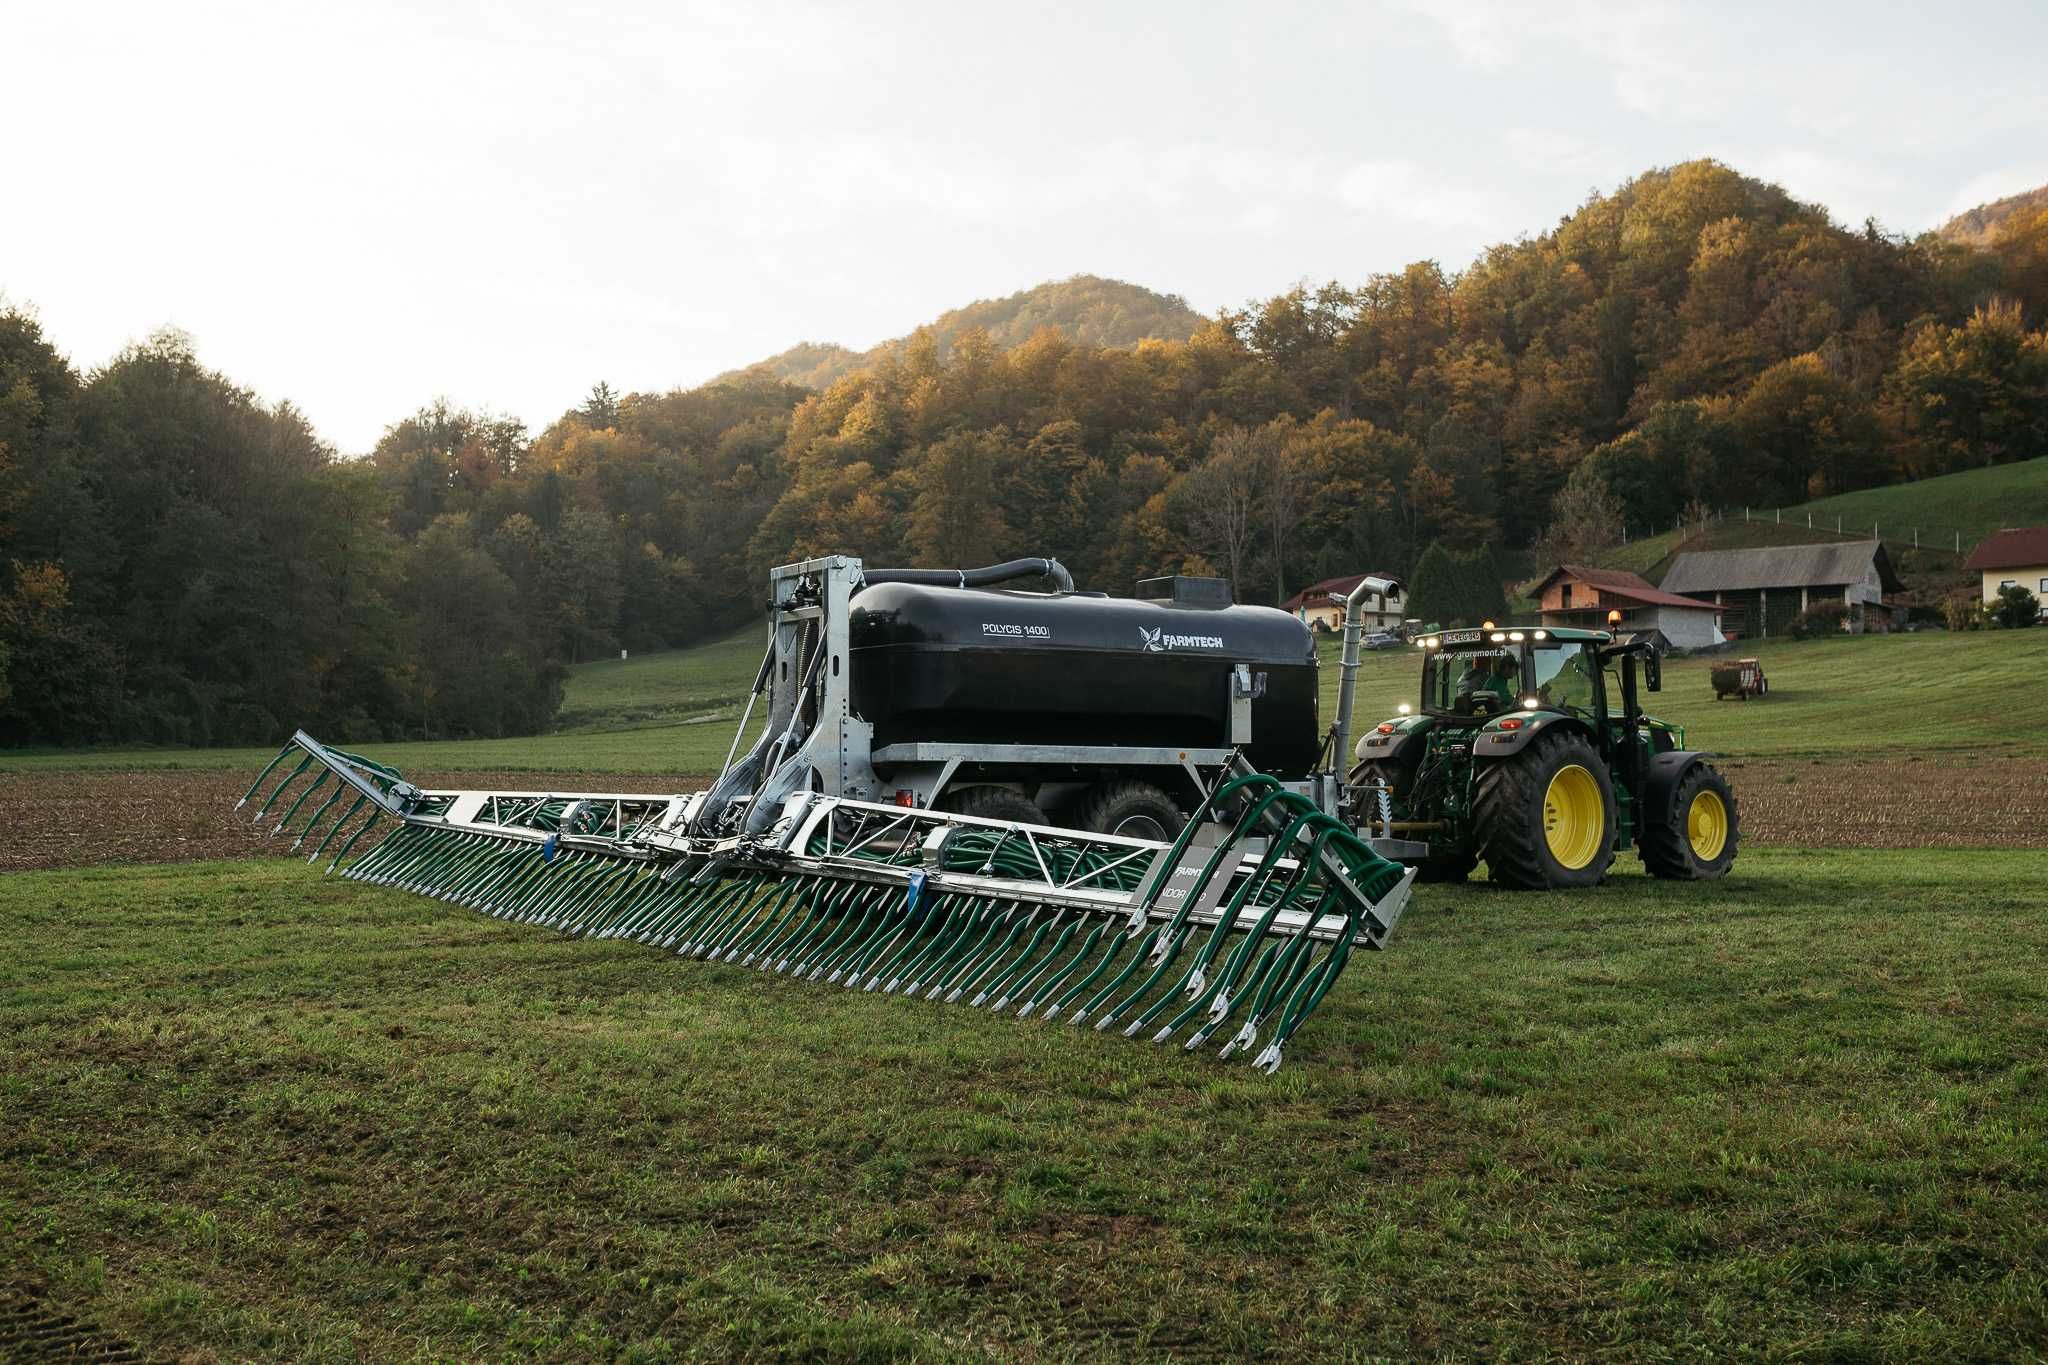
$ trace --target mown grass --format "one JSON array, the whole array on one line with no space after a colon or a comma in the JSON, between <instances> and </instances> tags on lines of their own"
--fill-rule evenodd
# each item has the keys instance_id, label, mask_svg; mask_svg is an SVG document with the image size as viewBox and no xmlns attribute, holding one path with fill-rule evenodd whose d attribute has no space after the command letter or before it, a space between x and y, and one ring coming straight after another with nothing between
<instances>
[{"instance_id":1,"label":"mown grass","mask_svg":"<svg viewBox=\"0 0 2048 1365\"><path fill-rule=\"evenodd\" d=\"M632 730L737 715L753 685L765 645L765 629L751 625L720 640L687 649L662 651L622 660L605 660L579 666L571 671L556 729L563 732Z\"/></svg>"},{"instance_id":2,"label":"mown grass","mask_svg":"<svg viewBox=\"0 0 2048 1365\"><path fill-rule=\"evenodd\" d=\"M2048 523L2048 455L2044 457L1824 498L1784 510L1784 521L1803 520L1810 511L1816 524L1834 525L1838 516L1847 528L1867 530L1874 525L1888 538L1908 538L1915 527L1922 528L1922 544L1954 545L1941 535L1960 532L1963 553L1972 548L1972 541L2001 528Z\"/></svg>"},{"instance_id":3,"label":"mown grass","mask_svg":"<svg viewBox=\"0 0 2048 1365\"><path fill-rule=\"evenodd\" d=\"M1110 1037L676 961L628 944L569 942L412 897L314 878L296 863L266 861L0 878L0 1250L12 1278L112 1331L182 1358L769 1357L1425 1356L2003 1358L2039 1355L2048 1331L2048 916L2037 854L1749 851L1728 883L1672 886L1631 874L1569 897L1425 888L1387 953L1358 960L1274 1076Z\"/></svg>"},{"instance_id":4,"label":"mown grass","mask_svg":"<svg viewBox=\"0 0 2048 1365\"><path fill-rule=\"evenodd\" d=\"M1868 755L1880 745L1924 753L1972 750L2048 754L2048 734L2024 723L2017 708L2048 677L2048 632L2022 631L1853 637L1807 642L1758 640L1739 651L1763 659L1773 690L1768 701L1714 703L1706 658L1673 660L1665 668L1663 693L1643 698L1648 711L1686 726L1694 746L1740 756ZM407 771L574 771L667 772L689 779L717 771L731 743L740 706L728 703L706 721L606 731L590 729L517 739L362 746L364 751ZM725 688L744 694L758 661L743 638L578 670L570 693L588 717L652 713L675 697L678 710L705 706ZM128 768L245 769L254 777L274 749L136 750L39 750L0 755L0 769ZM1362 659L1356 714L1359 724L1375 723L1418 694L1420 657L1414 648L1369 652ZM1340 642L1333 636L1319 639L1322 724L1334 721L1340 681Z\"/></svg>"}]
</instances>

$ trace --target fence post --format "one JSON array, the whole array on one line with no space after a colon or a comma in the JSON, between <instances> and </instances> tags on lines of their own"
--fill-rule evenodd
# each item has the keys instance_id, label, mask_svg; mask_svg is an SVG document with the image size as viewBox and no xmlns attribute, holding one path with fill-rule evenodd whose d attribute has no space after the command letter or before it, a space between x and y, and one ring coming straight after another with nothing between
<instances>
[{"instance_id":1,"label":"fence post","mask_svg":"<svg viewBox=\"0 0 2048 1365\"><path fill-rule=\"evenodd\" d=\"M1960 535L1959 531L1955 533L1955 553L1960 554Z\"/></svg>"},{"instance_id":2,"label":"fence post","mask_svg":"<svg viewBox=\"0 0 2048 1365\"><path fill-rule=\"evenodd\" d=\"M1842 533L1842 516L1838 512L1838 523L1837 528L1838 534Z\"/></svg>"},{"instance_id":3,"label":"fence post","mask_svg":"<svg viewBox=\"0 0 2048 1365\"><path fill-rule=\"evenodd\" d=\"M1747 522L1750 520L1750 510L1746 505L1744 508L1744 521Z\"/></svg>"},{"instance_id":4,"label":"fence post","mask_svg":"<svg viewBox=\"0 0 2048 1365\"><path fill-rule=\"evenodd\" d=\"M1782 524L1782 508L1774 509L1774 519L1777 524Z\"/></svg>"},{"instance_id":5,"label":"fence post","mask_svg":"<svg viewBox=\"0 0 2048 1365\"><path fill-rule=\"evenodd\" d=\"M1810 509L1807 515L1807 525L1808 529L1812 529L1812 514Z\"/></svg>"},{"instance_id":6,"label":"fence post","mask_svg":"<svg viewBox=\"0 0 2048 1365\"><path fill-rule=\"evenodd\" d=\"M1919 549L1919 532L1917 526L1913 530L1913 548Z\"/></svg>"}]
</instances>

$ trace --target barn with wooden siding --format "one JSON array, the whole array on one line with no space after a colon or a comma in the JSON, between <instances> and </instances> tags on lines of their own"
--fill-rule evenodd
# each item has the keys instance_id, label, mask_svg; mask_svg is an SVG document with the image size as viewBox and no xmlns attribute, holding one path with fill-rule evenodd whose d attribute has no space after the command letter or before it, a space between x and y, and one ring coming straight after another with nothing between
<instances>
[{"instance_id":1,"label":"barn with wooden siding","mask_svg":"<svg viewBox=\"0 0 2048 1365\"><path fill-rule=\"evenodd\" d=\"M1784 632L1801 611L1830 602L1843 602L1854 630L1889 630L1892 618L1884 597L1904 590L1881 543L1874 540L1762 548L1687 552L1677 555L1660 586L1667 592L1703 599L1724 607L1721 627L1730 638L1767 636Z\"/></svg>"}]
</instances>

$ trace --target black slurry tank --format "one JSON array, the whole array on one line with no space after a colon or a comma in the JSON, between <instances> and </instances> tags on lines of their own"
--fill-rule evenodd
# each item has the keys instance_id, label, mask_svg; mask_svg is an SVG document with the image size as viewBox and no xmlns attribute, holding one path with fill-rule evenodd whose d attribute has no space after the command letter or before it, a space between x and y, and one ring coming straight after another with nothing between
<instances>
[{"instance_id":1,"label":"black slurry tank","mask_svg":"<svg viewBox=\"0 0 2048 1365\"><path fill-rule=\"evenodd\" d=\"M1193 591L1151 601L1090 595L884 582L863 587L852 600L849 629L852 710L875 727L874 746L906 742L1151 746L1190 748L1229 748L1230 676L1239 662L1266 676L1266 693L1252 704L1253 738L1245 753L1255 768L1282 777L1300 777L1313 766L1319 750L1317 667L1312 634L1300 620L1270 607L1202 603Z\"/></svg>"}]
</instances>

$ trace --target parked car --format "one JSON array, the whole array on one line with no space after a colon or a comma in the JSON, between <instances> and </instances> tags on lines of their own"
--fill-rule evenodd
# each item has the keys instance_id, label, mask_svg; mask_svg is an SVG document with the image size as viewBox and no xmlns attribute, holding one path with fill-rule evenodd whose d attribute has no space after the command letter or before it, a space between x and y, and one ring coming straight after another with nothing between
<instances>
[{"instance_id":1,"label":"parked car","mask_svg":"<svg viewBox=\"0 0 2048 1365\"><path fill-rule=\"evenodd\" d=\"M1391 632L1380 631L1367 634L1361 642L1365 649L1372 650L1394 649L1402 647L1403 641L1400 636Z\"/></svg>"}]
</instances>

